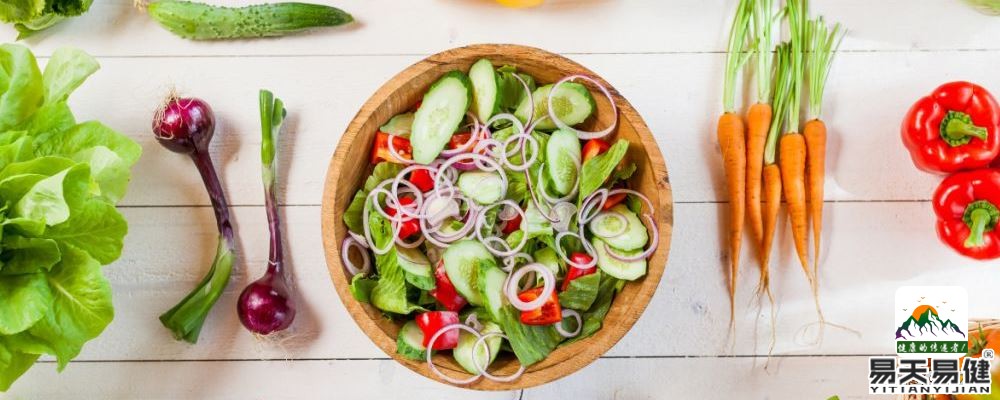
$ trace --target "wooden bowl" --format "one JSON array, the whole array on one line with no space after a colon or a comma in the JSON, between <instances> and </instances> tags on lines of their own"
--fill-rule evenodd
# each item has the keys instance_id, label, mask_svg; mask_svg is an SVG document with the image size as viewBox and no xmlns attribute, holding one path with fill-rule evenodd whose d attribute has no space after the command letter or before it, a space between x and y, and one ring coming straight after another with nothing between
<instances>
[{"instance_id":1,"label":"wooden bowl","mask_svg":"<svg viewBox=\"0 0 1000 400\"><path fill-rule=\"evenodd\" d=\"M408 368L432 379L441 381L424 363L401 358L396 353L396 339L401 323L388 320L374 307L356 301L349 292L349 279L341 260L340 247L347 234L342 217L355 193L370 173L369 154L377 128L394 115L405 111L418 101L433 82L446 72L456 69L466 71L478 59L486 57L497 65L513 65L544 83L552 83L567 75L582 74L595 78L611 91L621 115L614 137L627 139L631 144L627 158L637 163L638 168L629 185L650 198L656 208L654 217L661 233L657 251L650 258L647 276L628 284L616 297L601 329L590 338L556 349L546 359L531 366L519 379L509 383L501 383L483 379L464 387L481 390L512 390L540 385L568 375L584 367L603 354L624 336L645 309L661 278L668 256L673 221L671 189L666 167L658 147L648 128L631 105L612 87L583 66L561 56L534 48L514 45L476 45L449 50L429 57L409 67L384 84L362 107L344 133L334 154L327 173L322 205L322 232L328 268L335 287L347 310L369 338L387 354ZM609 101L595 88L591 88L599 109L589 128L607 126L612 116ZM455 376L468 376L449 356L435 356L435 362L444 373ZM508 375L518 368L515 357L499 358L492 366L495 375Z\"/></svg>"}]
</instances>

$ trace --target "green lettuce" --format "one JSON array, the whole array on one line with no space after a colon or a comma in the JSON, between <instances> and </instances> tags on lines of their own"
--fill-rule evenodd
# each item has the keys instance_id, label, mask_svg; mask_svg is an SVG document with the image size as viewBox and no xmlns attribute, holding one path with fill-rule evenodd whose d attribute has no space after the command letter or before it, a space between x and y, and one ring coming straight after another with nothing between
<instances>
[{"instance_id":1,"label":"green lettuce","mask_svg":"<svg viewBox=\"0 0 1000 400\"><path fill-rule=\"evenodd\" d=\"M563 337L551 325L545 326L534 326L522 324L519 319L520 312L512 306L506 305L500 310L498 323L507 337L513 351L521 364L527 367L544 359L563 341Z\"/></svg>"},{"instance_id":2,"label":"green lettuce","mask_svg":"<svg viewBox=\"0 0 1000 400\"><path fill-rule=\"evenodd\" d=\"M605 183L625 156L629 147L629 142L620 138L608 151L592 158L588 160L583 164L580 178L579 197L581 201L598 189ZM627 174L630 176L634 169Z\"/></svg>"},{"instance_id":3,"label":"green lettuce","mask_svg":"<svg viewBox=\"0 0 1000 400\"><path fill-rule=\"evenodd\" d=\"M370 191L377 187L380 183L387 179L392 179L401 171L403 166L388 162L381 162L375 166L373 172L367 179L363 188L358 190L355 195L344 214L343 220L349 231L362 235L364 234L363 223L363 213L365 202Z\"/></svg>"},{"instance_id":4,"label":"green lettuce","mask_svg":"<svg viewBox=\"0 0 1000 400\"><path fill-rule=\"evenodd\" d=\"M398 262L397 249L393 245L387 253L375 256L375 264L380 278L370 292L370 300L373 305L383 311L398 314L408 314L414 311L423 311L422 307L410 303L407 298L407 285L404 272ZM392 234L393 234L390 222L377 213L371 213L369 217L369 226L371 231L373 246L381 248L393 241Z\"/></svg>"},{"instance_id":5,"label":"green lettuce","mask_svg":"<svg viewBox=\"0 0 1000 400\"><path fill-rule=\"evenodd\" d=\"M102 333L114 316L110 286L101 269L120 257L128 224L114 206L125 194L130 178L130 170L141 155L141 147L129 138L95 121L77 123L66 102L70 93L99 68L96 60L79 50L65 48L56 50L42 72L33 54L21 45L0 44L0 300L0 384L0 391L6 390L44 354L55 356L60 371L79 354L85 344ZM14 6L0 4L0 14L8 13ZM46 8L60 2L48 2Z\"/></svg>"},{"instance_id":6,"label":"green lettuce","mask_svg":"<svg viewBox=\"0 0 1000 400\"><path fill-rule=\"evenodd\" d=\"M0 21L12 23L19 33L18 39L22 39L49 27L67 18L81 15L87 11L94 0L16 0L0 2Z\"/></svg>"},{"instance_id":7,"label":"green lettuce","mask_svg":"<svg viewBox=\"0 0 1000 400\"><path fill-rule=\"evenodd\" d=\"M569 282L568 289L558 294L560 305L566 308L583 311L588 310L597 298L601 274L599 270L594 273L576 278Z\"/></svg>"}]
</instances>

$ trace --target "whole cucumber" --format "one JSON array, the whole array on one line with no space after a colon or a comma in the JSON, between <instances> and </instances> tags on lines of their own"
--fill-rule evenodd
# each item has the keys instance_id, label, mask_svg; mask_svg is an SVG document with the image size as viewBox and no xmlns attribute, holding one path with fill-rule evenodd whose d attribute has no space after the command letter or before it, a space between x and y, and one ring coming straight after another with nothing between
<instances>
[{"instance_id":1,"label":"whole cucumber","mask_svg":"<svg viewBox=\"0 0 1000 400\"><path fill-rule=\"evenodd\" d=\"M353 22L353 16L337 8L323 5L293 2L253 5L241 7L221 7L188 1L170 0L160 0L148 4L147 11L150 16L166 29L183 38L197 40L217 40L281 36L316 27L331 27Z\"/></svg>"}]
</instances>

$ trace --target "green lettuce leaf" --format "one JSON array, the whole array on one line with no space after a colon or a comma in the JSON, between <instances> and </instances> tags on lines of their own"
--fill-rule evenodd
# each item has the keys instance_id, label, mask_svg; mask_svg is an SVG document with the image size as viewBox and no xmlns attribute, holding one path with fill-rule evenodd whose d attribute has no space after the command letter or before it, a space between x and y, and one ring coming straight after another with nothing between
<instances>
[{"instance_id":1,"label":"green lettuce leaf","mask_svg":"<svg viewBox=\"0 0 1000 400\"><path fill-rule=\"evenodd\" d=\"M114 315L110 285L101 272L101 264L84 252L69 246L62 248L62 259L52 270L47 279L53 295L52 310L28 331L46 343L53 349L61 371L70 360L78 355L84 343L98 336L112 320Z\"/></svg>"},{"instance_id":2,"label":"green lettuce leaf","mask_svg":"<svg viewBox=\"0 0 1000 400\"><path fill-rule=\"evenodd\" d=\"M53 294L46 282L45 276L40 273L6 276L0 276L0 302L0 334L11 335L27 330L47 314L53 302Z\"/></svg>"},{"instance_id":3,"label":"green lettuce leaf","mask_svg":"<svg viewBox=\"0 0 1000 400\"><path fill-rule=\"evenodd\" d=\"M70 17L81 15L88 10L94 0L9 0L0 3L0 20L13 24L19 33L18 39L22 39L54 25Z\"/></svg>"},{"instance_id":4,"label":"green lettuce leaf","mask_svg":"<svg viewBox=\"0 0 1000 400\"><path fill-rule=\"evenodd\" d=\"M69 47L63 47L54 51L45 68L43 75L44 96L46 104L66 101L69 95L83 83L86 79L101 67L95 58L81 50Z\"/></svg>"},{"instance_id":5,"label":"green lettuce leaf","mask_svg":"<svg viewBox=\"0 0 1000 400\"><path fill-rule=\"evenodd\" d=\"M0 269L0 274L6 275L27 274L49 271L62 257L57 243L50 239L24 237L16 234L8 234L2 238L2 252L0 252L0 261L3 265Z\"/></svg>"},{"instance_id":6,"label":"green lettuce leaf","mask_svg":"<svg viewBox=\"0 0 1000 400\"><path fill-rule=\"evenodd\" d=\"M127 222L114 206L102 200L92 199L77 207L68 220L58 225L53 226L46 230L43 237L71 246L86 253L103 264L109 264L120 257L125 236L128 229Z\"/></svg>"},{"instance_id":7,"label":"green lettuce leaf","mask_svg":"<svg viewBox=\"0 0 1000 400\"><path fill-rule=\"evenodd\" d=\"M141 147L129 138L96 121L90 121L75 126L64 132L39 135L36 139L36 154L40 156L62 156L74 161L88 164L101 194L112 202L116 202L123 197L130 178L130 169L137 161L141 155Z\"/></svg>"},{"instance_id":8,"label":"green lettuce leaf","mask_svg":"<svg viewBox=\"0 0 1000 400\"><path fill-rule=\"evenodd\" d=\"M556 348L563 339L553 326L531 326L522 324L519 319L520 311L507 304L501 309L498 323L507 337L513 351L521 364L527 367L544 359Z\"/></svg>"},{"instance_id":9,"label":"green lettuce leaf","mask_svg":"<svg viewBox=\"0 0 1000 400\"><path fill-rule=\"evenodd\" d=\"M560 305L566 308L582 311L588 310L597 298L598 294L601 275L600 271L574 279L570 282L568 288L558 295Z\"/></svg>"},{"instance_id":10,"label":"green lettuce leaf","mask_svg":"<svg viewBox=\"0 0 1000 400\"><path fill-rule=\"evenodd\" d=\"M358 301L364 303L371 303L371 295L372 289L377 285L377 280L366 278L358 274L352 278L349 289L353 297Z\"/></svg>"},{"instance_id":11,"label":"green lettuce leaf","mask_svg":"<svg viewBox=\"0 0 1000 400\"><path fill-rule=\"evenodd\" d=\"M39 358L39 354L29 354L8 348L0 341L0 392L5 391L10 388L14 381L22 375L34 365L35 361Z\"/></svg>"},{"instance_id":12,"label":"green lettuce leaf","mask_svg":"<svg viewBox=\"0 0 1000 400\"><path fill-rule=\"evenodd\" d=\"M364 234L363 225L363 212L368 193L385 180L394 178L402 170L403 166L388 162L381 162L374 167L373 173L367 178L363 188L358 190L355 195L344 214L343 220L349 231L359 234Z\"/></svg>"},{"instance_id":13,"label":"green lettuce leaf","mask_svg":"<svg viewBox=\"0 0 1000 400\"><path fill-rule=\"evenodd\" d=\"M583 163L580 181L579 198L581 200L585 198L598 189L605 183L625 156L629 147L629 142L620 138L608 151L592 158Z\"/></svg>"},{"instance_id":14,"label":"green lettuce leaf","mask_svg":"<svg viewBox=\"0 0 1000 400\"><path fill-rule=\"evenodd\" d=\"M581 314L583 322L583 326L579 335L567 342L574 342L589 337L601 329L605 317L610 309L614 297L623 281L605 274L601 274L600 282L595 300L588 310Z\"/></svg>"},{"instance_id":15,"label":"green lettuce leaf","mask_svg":"<svg viewBox=\"0 0 1000 400\"><path fill-rule=\"evenodd\" d=\"M2 44L0 48L0 89L3 93L0 97L0 131L6 131L18 126L27 121L42 103L44 94L41 74L34 56L27 47L11 44Z\"/></svg>"},{"instance_id":16,"label":"green lettuce leaf","mask_svg":"<svg viewBox=\"0 0 1000 400\"><path fill-rule=\"evenodd\" d=\"M398 263L396 250L393 246L388 253L375 256L375 264L379 274L379 279L376 285L372 288L370 296L373 305L383 311L399 314L408 314L414 311L420 311L424 308L410 303L407 298L407 287L404 272ZM371 213L369 226L372 234L373 245L381 248L393 240L391 225L388 220L377 213Z\"/></svg>"}]
</instances>

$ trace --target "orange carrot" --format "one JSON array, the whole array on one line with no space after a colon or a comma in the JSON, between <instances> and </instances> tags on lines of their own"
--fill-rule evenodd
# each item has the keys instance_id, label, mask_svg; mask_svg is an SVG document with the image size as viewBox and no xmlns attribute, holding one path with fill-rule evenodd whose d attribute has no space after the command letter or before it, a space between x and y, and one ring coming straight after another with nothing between
<instances>
[{"instance_id":1,"label":"orange carrot","mask_svg":"<svg viewBox=\"0 0 1000 400\"><path fill-rule=\"evenodd\" d=\"M769 164L763 168L764 198L763 227L763 239L761 247L761 279L758 291L769 293L769 263L774 234L777 222L778 215L781 205L782 186L781 177L781 172L777 164Z\"/></svg>"},{"instance_id":2,"label":"orange carrot","mask_svg":"<svg viewBox=\"0 0 1000 400\"><path fill-rule=\"evenodd\" d=\"M728 231L728 247L730 255L730 275L729 284L731 315L730 323L731 329L735 332L735 293L739 266L746 202L746 135L744 122L736 110L735 100L738 74L750 55L746 52L747 38L754 0L740 0L733 21L728 44L723 89L723 112L718 121L717 133L720 148L723 158L730 213L730 223Z\"/></svg>"},{"instance_id":3,"label":"orange carrot","mask_svg":"<svg viewBox=\"0 0 1000 400\"><path fill-rule=\"evenodd\" d=\"M807 153L807 175L808 180L807 191L809 210L809 215L811 219L813 236L813 275L817 276L819 257L820 253L824 194L826 135L826 126L820 119L814 119L807 122L803 130Z\"/></svg>"},{"instance_id":4,"label":"orange carrot","mask_svg":"<svg viewBox=\"0 0 1000 400\"><path fill-rule=\"evenodd\" d=\"M771 121L772 111L770 104L757 102L750 107L747 114L748 135L747 140L747 164L746 187L747 209L752 235L760 252L763 239L763 224L761 210L761 187L762 171L764 164L764 152L766 140Z\"/></svg>"},{"instance_id":5,"label":"orange carrot","mask_svg":"<svg viewBox=\"0 0 1000 400\"><path fill-rule=\"evenodd\" d=\"M788 205L789 219L791 223L796 252L800 262L811 284L814 280L807 261L808 223L808 212L806 202L805 185L806 152L804 136L795 132L788 132L780 139L779 152L779 164L781 172L783 192Z\"/></svg>"}]
</instances>

